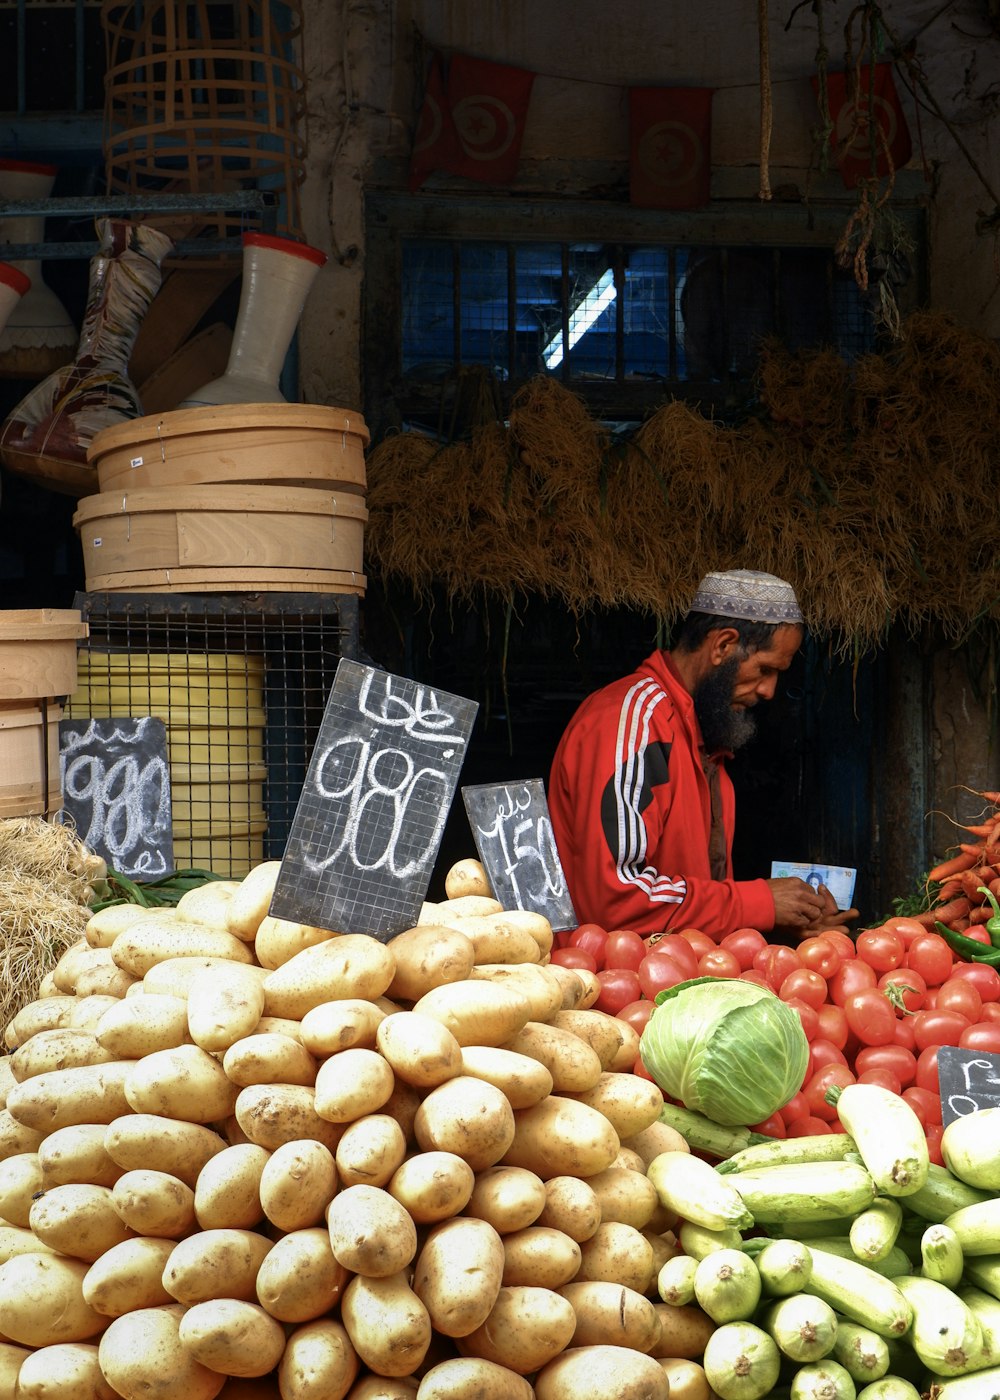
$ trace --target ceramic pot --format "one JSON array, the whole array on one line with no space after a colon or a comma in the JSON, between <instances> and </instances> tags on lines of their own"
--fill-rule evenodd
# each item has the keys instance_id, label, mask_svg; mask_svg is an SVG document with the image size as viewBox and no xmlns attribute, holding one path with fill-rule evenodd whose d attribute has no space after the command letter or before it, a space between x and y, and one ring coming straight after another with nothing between
<instances>
[{"instance_id":1,"label":"ceramic pot","mask_svg":"<svg viewBox=\"0 0 1000 1400\"><path fill-rule=\"evenodd\" d=\"M294 240L258 233L248 233L243 236L243 270L240 302L227 369L221 377L208 383L184 400L180 408L236 403L270 403L287 401L279 386L280 373L312 283L327 257L323 252Z\"/></svg>"},{"instance_id":2,"label":"ceramic pot","mask_svg":"<svg viewBox=\"0 0 1000 1400\"><path fill-rule=\"evenodd\" d=\"M100 248L91 260L87 306L74 361L48 376L23 399L0 428L0 460L12 471L35 479L42 485L77 496L96 490L96 470L87 464L87 451L94 436L102 429L142 414L138 393L127 374L128 361L142 320L161 282L160 261L174 246L169 236L150 226L102 217L96 224Z\"/></svg>"},{"instance_id":3,"label":"ceramic pot","mask_svg":"<svg viewBox=\"0 0 1000 1400\"><path fill-rule=\"evenodd\" d=\"M77 330L61 300L45 283L39 258L15 261L9 265L19 268L30 280L30 289L19 301L0 336L0 375L30 379L41 378L72 360L77 343ZM36 201L49 198L57 172L56 166L0 159L0 200ZM45 215L28 215L0 219L0 256L5 244L40 243L44 236Z\"/></svg>"},{"instance_id":4,"label":"ceramic pot","mask_svg":"<svg viewBox=\"0 0 1000 1400\"><path fill-rule=\"evenodd\" d=\"M30 290L31 284L30 279L18 265L0 262L0 334L19 304Z\"/></svg>"}]
</instances>

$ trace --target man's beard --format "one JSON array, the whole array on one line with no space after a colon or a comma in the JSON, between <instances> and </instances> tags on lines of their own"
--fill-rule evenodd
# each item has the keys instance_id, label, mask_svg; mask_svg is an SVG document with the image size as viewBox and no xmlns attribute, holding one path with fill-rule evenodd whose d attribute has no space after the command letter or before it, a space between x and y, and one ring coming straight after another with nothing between
<instances>
[{"instance_id":1,"label":"man's beard","mask_svg":"<svg viewBox=\"0 0 1000 1400\"><path fill-rule=\"evenodd\" d=\"M697 685L693 693L693 702L706 750L710 753L720 750L734 752L744 745L756 732L756 722L749 709L732 709L732 696L742 657L736 655L723 662Z\"/></svg>"}]
</instances>

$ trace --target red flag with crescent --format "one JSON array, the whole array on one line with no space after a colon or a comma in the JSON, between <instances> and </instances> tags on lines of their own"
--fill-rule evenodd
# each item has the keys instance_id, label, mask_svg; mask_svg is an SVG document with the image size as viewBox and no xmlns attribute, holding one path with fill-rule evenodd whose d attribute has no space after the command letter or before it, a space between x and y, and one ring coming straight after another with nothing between
<instances>
[{"instance_id":1,"label":"red flag with crescent","mask_svg":"<svg viewBox=\"0 0 1000 1400\"><path fill-rule=\"evenodd\" d=\"M629 93L630 159L630 202L639 207L686 209L707 205L710 197L712 88L630 88Z\"/></svg>"},{"instance_id":2,"label":"red flag with crescent","mask_svg":"<svg viewBox=\"0 0 1000 1400\"><path fill-rule=\"evenodd\" d=\"M410 167L410 190L418 188L433 169L485 183L502 184L511 182L516 173L535 73L458 53L449 58L445 78L441 56L434 54L416 133Z\"/></svg>"},{"instance_id":3,"label":"red flag with crescent","mask_svg":"<svg viewBox=\"0 0 1000 1400\"><path fill-rule=\"evenodd\" d=\"M873 175L870 110L876 124L874 173L881 177L905 165L913 155L911 137L893 79L891 63L880 63L871 68L866 65L860 68L856 92L852 91L851 73L836 73L827 75L828 107L833 128L829 146L830 157L840 170L845 187L854 188L860 179ZM814 92L818 92L818 79L811 79Z\"/></svg>"}]
</instances>

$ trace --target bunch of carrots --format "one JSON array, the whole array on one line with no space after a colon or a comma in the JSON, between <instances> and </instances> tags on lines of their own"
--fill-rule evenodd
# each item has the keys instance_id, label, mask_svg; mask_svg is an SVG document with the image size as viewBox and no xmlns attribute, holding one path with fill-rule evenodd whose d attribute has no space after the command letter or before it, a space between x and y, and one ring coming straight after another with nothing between
<instances>
[{"instance_id":1,"label":"bunch of carrots","mask_svg":"<svg viewBox=\"0 0 1000 1400\"><path fill-rule=\"evenodd\" d=\"M992 935L996 934L1000 893L1000 792L982 792L977 794L994 809L981 823L960 828L973 839L959 843L957 854L939 863L927 875L928 885L939 884L936 900L931 908L914 917L928 928L935 928L945 937L950 933L978 943L994 947ZM951 937L948 941L956 952L969 954L975 950Z\"/></svg>"}]
</instances>

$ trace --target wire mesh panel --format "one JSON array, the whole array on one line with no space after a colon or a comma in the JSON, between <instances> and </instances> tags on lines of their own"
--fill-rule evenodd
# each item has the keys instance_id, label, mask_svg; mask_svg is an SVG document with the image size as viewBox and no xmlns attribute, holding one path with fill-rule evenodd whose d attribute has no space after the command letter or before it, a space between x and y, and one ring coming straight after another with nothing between
<instances>
[{"instance_id":1,"label":"wire mesh panel","mask_svg":"<svg viewBox=\"0 0 1000 1400\"><path fill-rule=\"evenodd\" d=\"M78 655L78 690L67 700L67 717L153 714L165 722L171 780L175 863L239 877L260 860L281 858L339 659L359 657L359 599L332 594L184 595L79 593L74 601L91 629Z\"/></svg>"}]
</instances>

